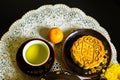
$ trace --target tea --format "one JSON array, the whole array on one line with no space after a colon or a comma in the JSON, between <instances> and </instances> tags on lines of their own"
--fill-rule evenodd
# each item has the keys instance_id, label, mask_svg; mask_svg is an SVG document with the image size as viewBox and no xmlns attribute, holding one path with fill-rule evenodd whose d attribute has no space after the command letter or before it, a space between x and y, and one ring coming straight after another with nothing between
<instances>
[{"instance_id":1,"label":"tea","mask_svg":"<svg viewBox=\"0 0 120 80\"><path fill-rule=\"evenodd\" d=\"M32 41L28 43L25 47L23 51L23 56L26 62L31 65L36 66L37 65L41 65L45 63L48 59L50 54L49 48L48 48L47 44L41 41L39 41L35 40L37 41Z\"/></svg>"},{"instance_id":2,"label":"tea","mask_svg":"<svg viewBox=\"0 0 120 80\"><path fill-rule=\"evenodd\" d=\"M48 55L48 51L47 47L43 44L34 44L32 45L27 49L26 54L26 58L28 61L29 62L33 64L41 64L42 63L47 59Z\"/></svg>"}]
</instances>

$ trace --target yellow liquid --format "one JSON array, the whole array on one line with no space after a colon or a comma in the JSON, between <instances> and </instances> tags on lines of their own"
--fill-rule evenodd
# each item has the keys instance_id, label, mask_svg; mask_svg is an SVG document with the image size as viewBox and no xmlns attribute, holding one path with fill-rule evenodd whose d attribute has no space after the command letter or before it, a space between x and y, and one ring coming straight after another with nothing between
<instances>
[{"instance_id":1,"label":"yellow liquid","mask_svg":"<svg viewBox=\"0 0 120 80\"><path fill-rule=\"evenodd\" d=\"M34 44L32 45L27 49L26 54L26 58L28 61L29 62L32 64L40 64L46 60L48 56L48 51L47 47L43 44Z\"/></svg>"}]
</instances>

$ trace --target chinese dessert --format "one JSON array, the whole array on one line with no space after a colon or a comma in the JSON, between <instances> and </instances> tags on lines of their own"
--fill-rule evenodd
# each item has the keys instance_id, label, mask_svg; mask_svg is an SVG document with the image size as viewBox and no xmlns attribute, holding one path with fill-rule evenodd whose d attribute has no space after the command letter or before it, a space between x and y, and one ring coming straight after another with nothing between
<instances>
[{"instance_id":1,"label":"chinese dessert","mask_svg":"<svg viewBox=\"0 0 120 80\"><path fill-rule=\"evenodd\" d=\"M99 68L101 63L104 64L108 63L107 62L107 58L103 58L106 56L107 52L108 51L104 49L104 46L101 40L97 39L97 38L90 35L86 35L88 36L83 36L77 39L73 44L70 51L71 51L71 56L74 62L79 65L79 66L84 68L85 69L90 69L93 70L93 74L95 72L97 72L92 69L96 69L93 67Z\"/></svg>"}]
</instances>

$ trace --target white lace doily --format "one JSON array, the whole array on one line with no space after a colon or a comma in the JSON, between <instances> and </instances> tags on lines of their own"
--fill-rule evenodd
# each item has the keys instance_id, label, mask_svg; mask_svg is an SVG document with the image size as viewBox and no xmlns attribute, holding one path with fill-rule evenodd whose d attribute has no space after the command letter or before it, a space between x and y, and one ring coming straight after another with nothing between
<instances>
[{"instance_id":1,"label":"white lace doily","mask_svg":"<svg viewBox=\"0 0 120 80\"><path fill-rule=\"evenodd\" d=\"M62 29L64 33L64 37L63 41L68 34L74 30L81 28L90 28L100 32L102 34L106 37L109 42L111 46L112 52L112 61L113 63L117 63L116 57L117 55L116 50L114 46L111 42L110 37L107 31L102 27L99 24L96 20L91 17L86 15L83 11L77 8L70 8L67 6L63 4L57 4L55 5L46 5L42 6L35 10L32 10L28 12L20 19L16 21L10 26L9 31L4 34L1 39L0 44L0 80L39 80L40 78L39 76L35 77L32 77L25 74L19 69L16 63L16 54L18 49L22 43L29 39L36 38L41 38L46 40L54 47L56 55L56 62L52 69L51 70L53 71L61 68L59 67L61 67L64 69L63 61L62 60L61 51L62 43L55 45L50 42L49 42L47 33L50 28L54 27L58 27Z\"/></svg>"}]
</instances>

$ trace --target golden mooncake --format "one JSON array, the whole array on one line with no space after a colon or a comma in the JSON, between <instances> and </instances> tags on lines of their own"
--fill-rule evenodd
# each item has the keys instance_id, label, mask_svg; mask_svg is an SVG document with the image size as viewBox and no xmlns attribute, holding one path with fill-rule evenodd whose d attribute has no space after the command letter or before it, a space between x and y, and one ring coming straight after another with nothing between
<instances>
[{"instance_id":1,"label":"golden mooncake","mask_svg":"<svg viewBox=\"0 0 120 80\"><path fill-rule=\"evenodd\" d=\"M91 69L100 65L100 63L105 61L104 58L105 54L106 56L107 51L105 51L104 46L101 40L97 39L97 38L90 35L86 35L88 36L83 36L77 39L73 44L70 51L71 51L71 56L74 62L80 66L80 67L84 67L86 69Z\"/></svg>"}]
</instances>

